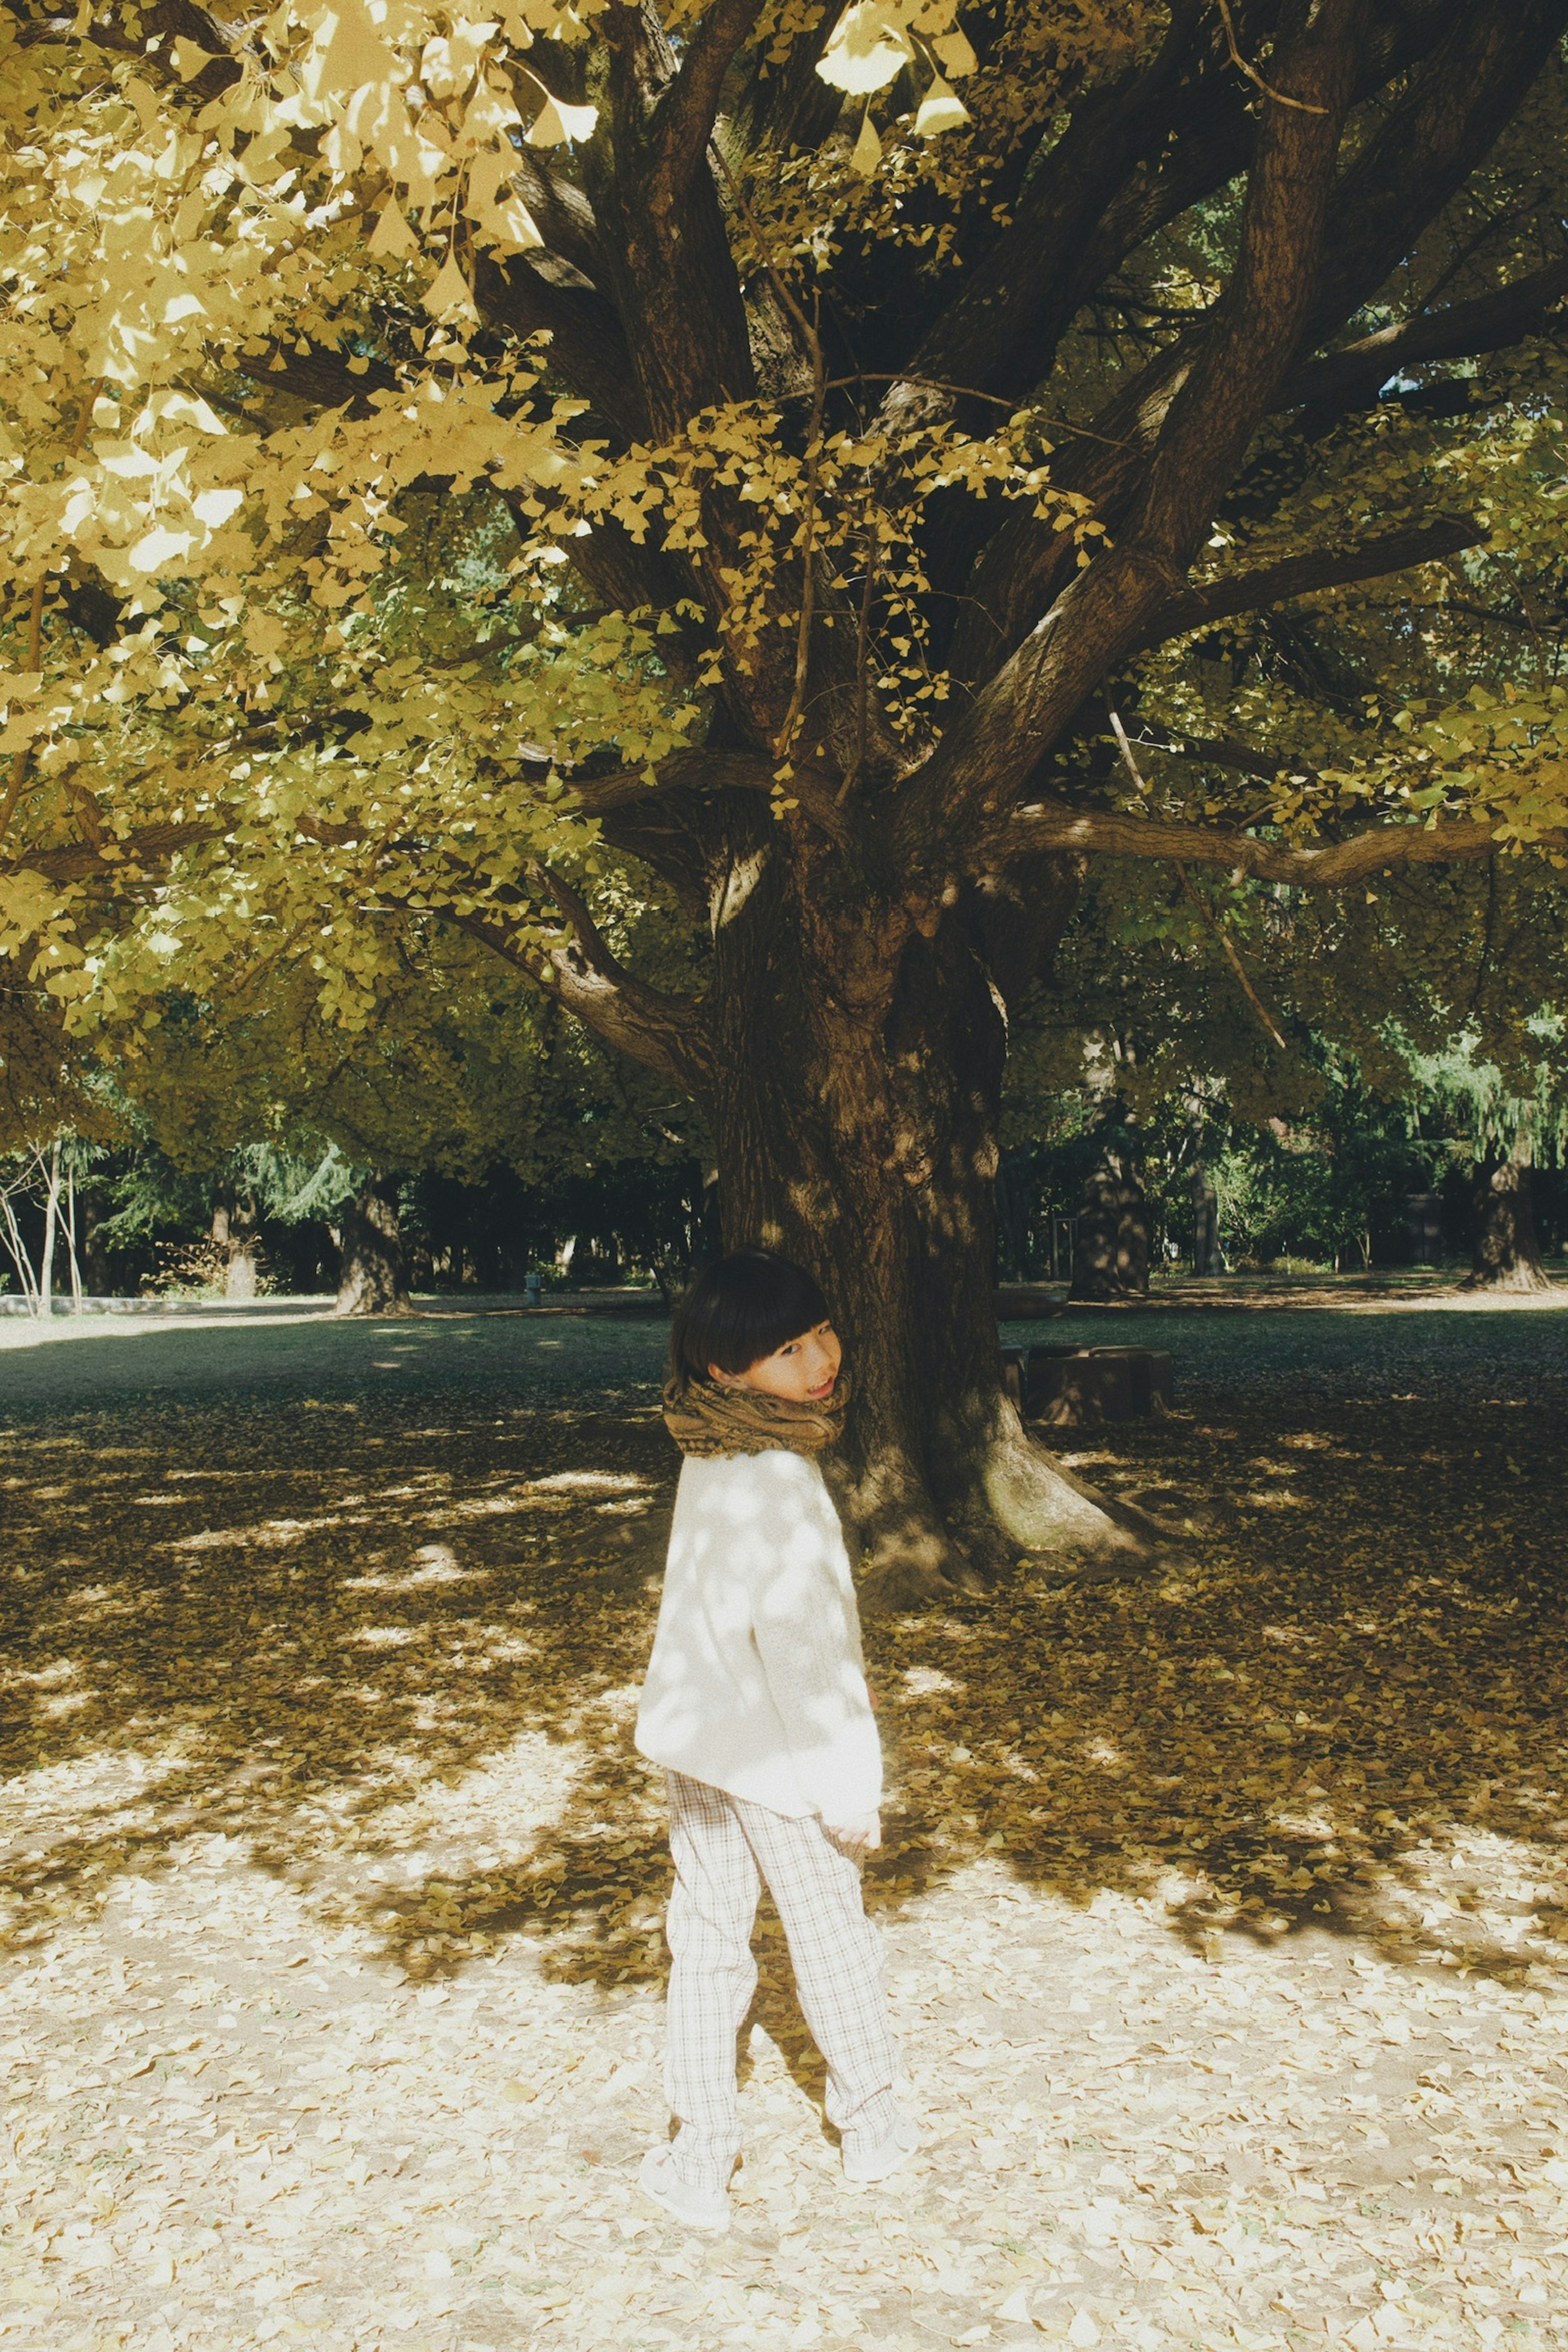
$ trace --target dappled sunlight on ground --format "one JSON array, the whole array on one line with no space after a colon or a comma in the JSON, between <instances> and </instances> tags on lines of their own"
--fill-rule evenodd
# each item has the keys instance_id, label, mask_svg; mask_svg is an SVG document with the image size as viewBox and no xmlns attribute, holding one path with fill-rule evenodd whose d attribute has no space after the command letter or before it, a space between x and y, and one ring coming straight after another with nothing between
<instances>
[{"instance_id":1,"label":"dappled sunlight on ground","mask_svg":"<svg viewBox=\"0 0 1568 2352\"><path fill-rule=\"evenodd\" d=\"M729 2241L688 2241L639 2206L634 2159L662 2128L658 2046L667 1861L658 1787L629 1749L675 1460L652 1413L618 1404L614 1346L576 1329L563 1376L528 1400L459 1349L380 1386L392 1325L311 1386L134 1395L14 1418L0 1477L7 1527L4 1979L11 2097L1 2333L37 2352L105 2347L476 2347L1061 2342L1092 2347L1548 2343L1568 2207L1563 2120L1568 1833L1561 1419L1549 1365L1456 1386L1454 1353L1405 1316L1368 1345L1383 1391L1335 1405L1333 1357L1248 1358L1178 1382L1178 1415L1068 1442L1079 1470L1191 1528L1192 1565L1156 1581L1076 1584L1028 1569L989 1596L867 1629L897 1794L868 1883L928 2150L910 2176L858 2200L842 2193L775 1922L743 2058L748 2148Z\"/></svg>"}]
</instances>

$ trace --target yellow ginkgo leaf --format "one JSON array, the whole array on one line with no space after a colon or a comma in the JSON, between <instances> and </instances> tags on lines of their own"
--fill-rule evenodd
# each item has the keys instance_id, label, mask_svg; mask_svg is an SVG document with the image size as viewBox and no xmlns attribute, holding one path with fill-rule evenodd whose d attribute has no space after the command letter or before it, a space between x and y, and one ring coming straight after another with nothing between
<instances>
[{"instance_id":1,"label":"yellow ginkgo leaf","mask_svg":"<svg viewBox=\"0 0 1568 2352\"><path fill-rule=\"evenodd\" d=\"M512 127L521 121L508 91L482 79L475 89L465 110L459 136L461 144L480 147L498 136L505 138Z\"/></svg>"},{"instance_id":2,"label":"yellow ginkgo leaf","mask_svg":"<svg viewBox=\"0 0 1568 2352\"><path fill-rule=\"evenodd\" d=\"M958 79L976 71L978 61L970 42L961 30L955 29L934 37L930 43L931 48L946 73Z\"/></svg>"},{"instance_id":3,"label":"yellow ginkgo leaf","mask_svg":"<svg viewBox=\"0 0 1568 2352\"><path fill-rule=\"evenodd\" d=\"M175 531L159 525L147 533L129 550L127 559L130 568L136 572L150 574L166 566L187 552L194 543L195 534L188 531Z\"/></svg>"},{"instance_id":4,"label":"yellow ginkgo leaf","mask_svg":"<svg viewBox=\"0 0 1568 2352\"><path fill-rule=\"evenodd\" d=\"M479 155L470 168L465 195L465 211L476 226L479 242L510 252L534 249L545 241L521 197L502 194L502 185L515 160L509 150Z\"/></svg>"},{"instance_id":5,"label":"yellow ginkgo leaf","mask_svg":"<svg viewBox=\"0 0 1568 2352\"><path fill-rule=\"evenodd\" d=\"M448 37L434 37L426 43L421 56L419 79L432 99L444 100L458 95L471 84L485 46L500 28L498 20L473 21L458 19Z\"/></svg>"},{"instance_id":6,"label":"yellow ginkgo leaf","mask_svg":"<svg viewBox=\"0 0 1568 2352\"><path fill-rule=\"evenodd\" d=\"M509 174L509 150L507 154L492 150L476 155L468 168L464 193L464 209L472 219L483 219L498 200L501 185Z\"/></svg>"},{"instance_id":7,"label":"yellow ginkgo leaf","mask_svg":"<svg viewBox=\"0 0 1568 2352\"><path fill-rule=\"evenodd\" d=\"M422 299L424 307L433 317L445 323L456 325L478 324L478 314L468 282L455 256L450 255Z\"/></svg>"},{"instance_id":8,"label":"yellow ginkgo leaf","mask_svg":"<svg viewBox=\"0 0 1568 2352\"><path fill-rule=\"evenodd\" d=\"M939 74L933 79L917 111L913 129L919 137L931 137L971 121L968 110L944 79Z\"/></svg>"},{"instance_id":9,"label":"yellow ginkgo leaf","mask_svg":"<svg viewBox=\"0 0 1568 2352\"><path fill-rule=\"evenodd\" d=\"M323 15L317 27L315 47L300 69L300 82L310 98L348 93L368 86L383 86L405 79L405 72L393 50L381 39L360 0L334 0L334 5Z\"/></svg>"},{"instance_id":10,"label":"yellow ginkgo leaf","mask_svg":"<svg viewBox=\"0 0 1568 2352\"><path fill-rule=\"evenodd\" d=\"M171 48L171 58L176 70L184 80L194 79L207 64L214 61L214 53L205 50L184 36L175 37Z\"/></svg>"},{"instance_id":11,"label":"yellow ginkgo leaf","mask_svg":"<svg viewBox=\"0 0 1568 2352\"><path fill-rule=\"evenodd\" d=\"M195 495L191 502L193 512L207 529L216 529L228 520L243 503L245 493L239 487L230 485L212 488Z\"/></svg>"},{"instance_id":12,"label":"yellow ginkgo leaf","mask_svg":"<svg viewBox=\"0 0 1568 2352\"><path fill-rule=\"evenodd\" d=\"M574 106L552 99L548 100L526 133L527 142L537 147L555 146L572 141L584 141L591 136L596 123L598 110L594 106Z\"/></svg>"},{"instance_id":13,"label":"yellow ginkgo leaf","mask_svg":"<svg viewBox=\"0 0 1568 2352\"><path fill-rule=\"evenodd\" d=\"M389 198L384 206L368 244L369 253L378 258L399 257L417 249L417 241L396 199Z\"/></svg>"},{"instance_id":14,"label":"yellow ginkgo leaf","mask_svg":"<svg viewBox=\"0 0 1568 2352\"><path fill-rule=\"evenodd\" d=\"M817 74L832 86L855 95L866 95L886 86L915 55L895 0L857 0L839 19L816 66Z\"/></svg>"},{"instance_id":15,"label":"yellow ginkgo leaf","mask_svg":"<svg viewBox=\"0 0 1568 2352\"><path fill-rule=\"evenodd\" d=\"M868 113L850 157L851 167L862 176L869 178L876 173L881 160L882 152L881 142Z\"/></svg>"},{"instance_id":16,"label":"yellow ginkgo leaf","mask_svg":"<svg viewBox=\"0 0 1568 2352\"><path fill-rule=\"evenodd\" d=\"M480 242L492 244L503 252L520 252L536 248L544 245L544 239L522 199L514 193L500 200L477 226Z\"/></svg>"}]
</instances>

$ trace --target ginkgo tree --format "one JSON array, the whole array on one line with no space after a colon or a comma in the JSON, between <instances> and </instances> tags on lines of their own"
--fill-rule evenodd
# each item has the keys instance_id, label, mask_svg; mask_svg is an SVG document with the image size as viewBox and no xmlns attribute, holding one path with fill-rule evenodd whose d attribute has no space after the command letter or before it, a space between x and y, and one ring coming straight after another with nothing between
<instances>
[{"instance_id":1,"label":"ginkgo tree","mask_svg":"<svg viewBox=\"0 0 1568 2352\"><path fill-rule=\"evenodd\" d=\"M310 970L331 1018L370 1024L405 911L458 926L697 1103L715 1142L728 1234L790 1251L826 1281L857 1367L844 1497L884 1594L926 1591L1024 1547L1135 1552L1149 1541L1029 1444L1000 1386L992 1309L993 1176L1009 1009L1053 957L1091 860L1153 861L1363 894L1386 869L1563 852L1564 694L1550 647L1561 601L1563 0L1010 0L958 11L954 0L502 1L480 16L407 0L288 0L261 15L176 0L53 12L18 0L0 34L6 656L0 943L80 1032L131 1016L169 977L274 955ZM614 954L605 908L640 887L685 911L688 979Z\"/></svg>"}]
</instances>

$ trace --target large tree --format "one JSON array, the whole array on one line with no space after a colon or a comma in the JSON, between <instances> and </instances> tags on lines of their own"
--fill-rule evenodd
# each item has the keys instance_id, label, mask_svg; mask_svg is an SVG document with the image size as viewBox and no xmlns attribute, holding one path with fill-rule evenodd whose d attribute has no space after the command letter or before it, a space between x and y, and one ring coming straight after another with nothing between
<instances>
[{"instance_id":1,"label":"large tree","mask_svg":"<svg viewBox=\"0 0 1568 2352\"><path fill-rule=\"evenodd\" d=\"M1561 603L1558 429L1563 0L859 0L840 17L811 0L505 0L483 21L403 0L206 11L185 0L57 16L14 0L3 78L11 678L3 935L79 1024L224 950L306 959L337 1018L371 1020L391 912L430 908L532 976L598 1035L695 1099L715 1140L727 1234L789 1250L826 1279L858 1367L846 1496L884 1592L913 1593L1022 1546L1124 1549L1142 1541L1027 1442L1000 1385L991 1299L997 1113L1009 1011L1054 956L1090 861L1109 855L1363 894L1386 872L1562 841L1562 698L1547 647ZM696 986L625 962L608 944L618 896L637 888L687 917Z\"/></svg>"}]
</instances>

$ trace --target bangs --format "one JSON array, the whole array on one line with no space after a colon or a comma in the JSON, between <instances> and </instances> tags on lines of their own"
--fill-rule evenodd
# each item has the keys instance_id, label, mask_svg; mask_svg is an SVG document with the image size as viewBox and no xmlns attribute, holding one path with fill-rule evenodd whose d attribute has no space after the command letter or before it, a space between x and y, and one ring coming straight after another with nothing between
<instances>
[{"instance_id":1,"label":"bangs","mask_svg":"<svg viewBox=\"0 0 1568 2352\"><path fill-rule=\"evenodd\" d=\"M721 1258L703 1270L677 1309L670 1330L670 1372L681 1388L692 1378L706 1379L710 1364L736 1375L828 1318L829 1309L814 1277L788 1260L759 1248L741 1250Z\"/></svg>"}]
</instances>

